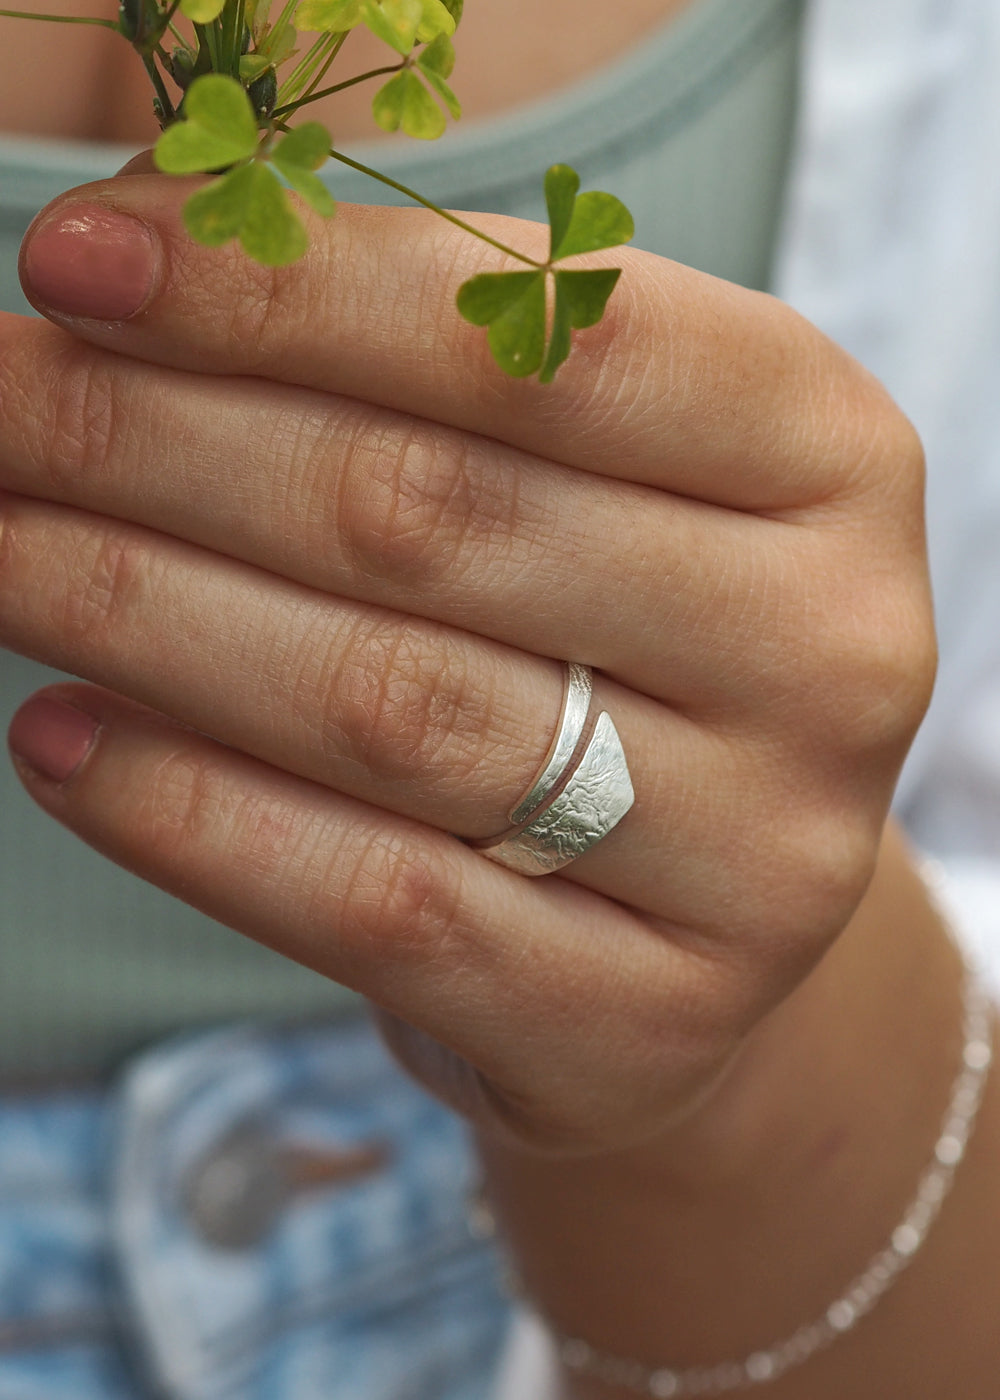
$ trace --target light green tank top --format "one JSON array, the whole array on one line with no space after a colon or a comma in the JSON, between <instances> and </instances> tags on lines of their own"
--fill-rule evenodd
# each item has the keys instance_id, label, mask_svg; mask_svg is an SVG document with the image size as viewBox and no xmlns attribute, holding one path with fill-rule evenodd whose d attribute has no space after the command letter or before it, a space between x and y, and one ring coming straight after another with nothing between
<instances>
[{"instance_id":1,"label":"light green tank top","mask_svg":"<svg viewBox=\"0 0 1000 1400\"><path fill-rule=\"evenodd\" d=\"M747 286L766 289L793 126L802 0L698 0L679 19L596 77L499 119L460 126L438 143L381 143L352 147L353 155L414 186L442 205L543 219L542 173L556 159L577 167L585 188L608 189L626 200L636 217L637 245ZM103 1074L134 1050L172 1031L239 1018L291 1018L342 1013L354 1000L339 987L222 927L101 858L33 807L6 763L0 765L0 1079ZM36 210L65 188L113 174L129 153L117 148L0 137L0 308L28 311L15 279L18 243ZM0 652L0 717L5 722L30 691L61 676L32 662ZM384 188L340 167L327 171L339 199L391 203Z\"/></svg>"}]
</instances>

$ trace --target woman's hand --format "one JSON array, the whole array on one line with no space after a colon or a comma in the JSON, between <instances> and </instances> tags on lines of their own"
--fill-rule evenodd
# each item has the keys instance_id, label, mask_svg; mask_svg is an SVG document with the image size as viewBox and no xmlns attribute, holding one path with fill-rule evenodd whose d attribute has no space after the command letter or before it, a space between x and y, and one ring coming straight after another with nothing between
<instances>
[{"instance_id":1,"label":"woman's hand","mask_svg":"<svg viewBox=\"0 0 1000 1400\"><path fill-rule=\"evenodd\" d=\"M129 174L58 201L31 230L22 262L29 297L57 326L6 316L0 322L1 558L0 641L104 687L58 686L18 714L12 737L25 758L55 744L57 782L19 764L34 799L108 856L254 938L360 991L461 1059L456 1075L398 1027L394 1038L441 1095L510 1142L579 1154L647 1142L702 1100L754 1026L804 978L850 919L872 875L894 778L929 696L934 652L922 539L921 454L911 427L868 374L783 305L634 251L603 326L586 334L554 388L504 380L452 307L453 287L488 264L465 238L420 212L343 208L300 265L277 272L189 243L178 219L184 183ZM546 751L559 715L564 659L588 663L627 752L637 802L618 828L561 874L533 881L495 866L461 840L499 833ZM80 759L89 715L97 722L94 746Z\"/></svg>"}]
</instances>

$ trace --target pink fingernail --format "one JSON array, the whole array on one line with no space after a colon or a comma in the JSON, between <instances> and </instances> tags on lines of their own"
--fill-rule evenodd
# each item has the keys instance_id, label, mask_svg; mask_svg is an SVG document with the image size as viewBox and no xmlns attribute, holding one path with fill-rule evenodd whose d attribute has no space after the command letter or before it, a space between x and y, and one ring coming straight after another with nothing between
<instances>
[{"instance_id":1,"label":"pink fingernail","mask_svg":"<svg viewBox=\"0 0 1000 1400\"><path fill-rule=\"evenodd\" d=\"M144 305L151 293L159 254L150 229L139 220L95 204L79 204L54 214L30 232L24 251L22 266L26 293L34 302L62 314L112 321L128 319Z\"/></svg>"},{"instance_id":2,"label":"pink fingernail","mask_svg":"<svg viewBox=\"0 0 1000 1400\"><path fill-rule=\"evenodd\" d=\"M13 754L44 777L58 783L66 781L79 767L92 747L98 727L98 721L92 716L60 700L45 696L35 696L28 700L15 714L8 733L9 745Z\"/></svg>"}]
</instances>

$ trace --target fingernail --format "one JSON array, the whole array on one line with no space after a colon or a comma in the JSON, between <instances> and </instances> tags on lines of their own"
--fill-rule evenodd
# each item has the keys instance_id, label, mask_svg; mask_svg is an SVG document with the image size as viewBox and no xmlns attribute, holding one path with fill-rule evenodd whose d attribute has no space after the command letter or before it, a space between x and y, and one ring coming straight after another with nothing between
<instances>
[{"instance_id":1,"label":"fingernail","mask_svg":"<svg viewBox=\"0 0 1000 1400\"><path fill-rule=\"evenodd\" d=\"M112 321L128 319L142 307L152 291L158 253L151 230L139 220L95 204L79 204L54 214L30 232L21 264L28 297L47 308L63 314Z\"/></svg>"},{"instance_id":2,"label":"fingernail","mask_svg":"<svg viewBox=\"0 0 1000 1400\"><path fill-rule=\"evenodd\" d=\"M25 703L15 714L8 733L8 743L15 756L52 782L63 783L76 772L92 747L99 722L92 716L65 702L44 696L36 696Z\"/></svg>"}]
</instances>

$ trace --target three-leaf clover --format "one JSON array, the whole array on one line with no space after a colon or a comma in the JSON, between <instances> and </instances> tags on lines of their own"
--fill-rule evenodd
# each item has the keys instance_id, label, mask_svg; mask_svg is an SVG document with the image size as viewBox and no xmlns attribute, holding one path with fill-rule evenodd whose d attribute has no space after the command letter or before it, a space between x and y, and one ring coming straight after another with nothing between
<instances>
[{"instance_id":1,"label":"three-leaf clover","mask_svg":"<svg viewBox=\"0 0 1000 1400\"><path fill-rule=\"evenodd\" d=\"M331 136L319 122L309 122L287 133L278 143L265 148L249 96L238 81L217 73L197 77L186 93L182 119L162 134L153 152L157 167L168 173L226 172L188 198L183 209L184 223L193 238L207 246L219 246L237 237L247 253L266 266L284 266L294 261L306 251L308 236L276 171L321 215L332 216L335 206L331 193L314 172L325 163L330 153Z\"/></svg>"},{"instance_id":2,"label":"three-leaf clover","mask_svg":"<svg viewBox=\"0 0 1000 1400\"><path fill-rule=\"evenodd\" d=\"M452 73L455 61L455 52L449 36L442 32L401 72L388 81L377 93L373 101L373 115L378 125L390 133L401 129L409 136L421 139L436 139L444 133L446 126L445 116L432 94L436 94L454 119L461 117L461 105L446 80Z\"/></svg>"},{"instance_id":3,"label":"three-leaf clover","mask_svg":"<svg viewBox=\"0 0 1000 1400\"><path fill-rule=\"evenodd\" d=\"M627 243L634 236L634 224L628 209L613 195L595 191L579 194L580 178L567 164L551 166L545 177L545 195L550 227L550 251L546 264L535 264L535 270L480 274L463 284L456 299L460 313L473 324L488 327L488 344L499 365L512 377L526 377L538 372L541 383L550 383L570 352L572 329L584 329L600 321L621 269L557 270L554 265L565 258ZM547 280L551 275L554 285L551 323L547 313Z\"/></svg>"}]
</instances>

